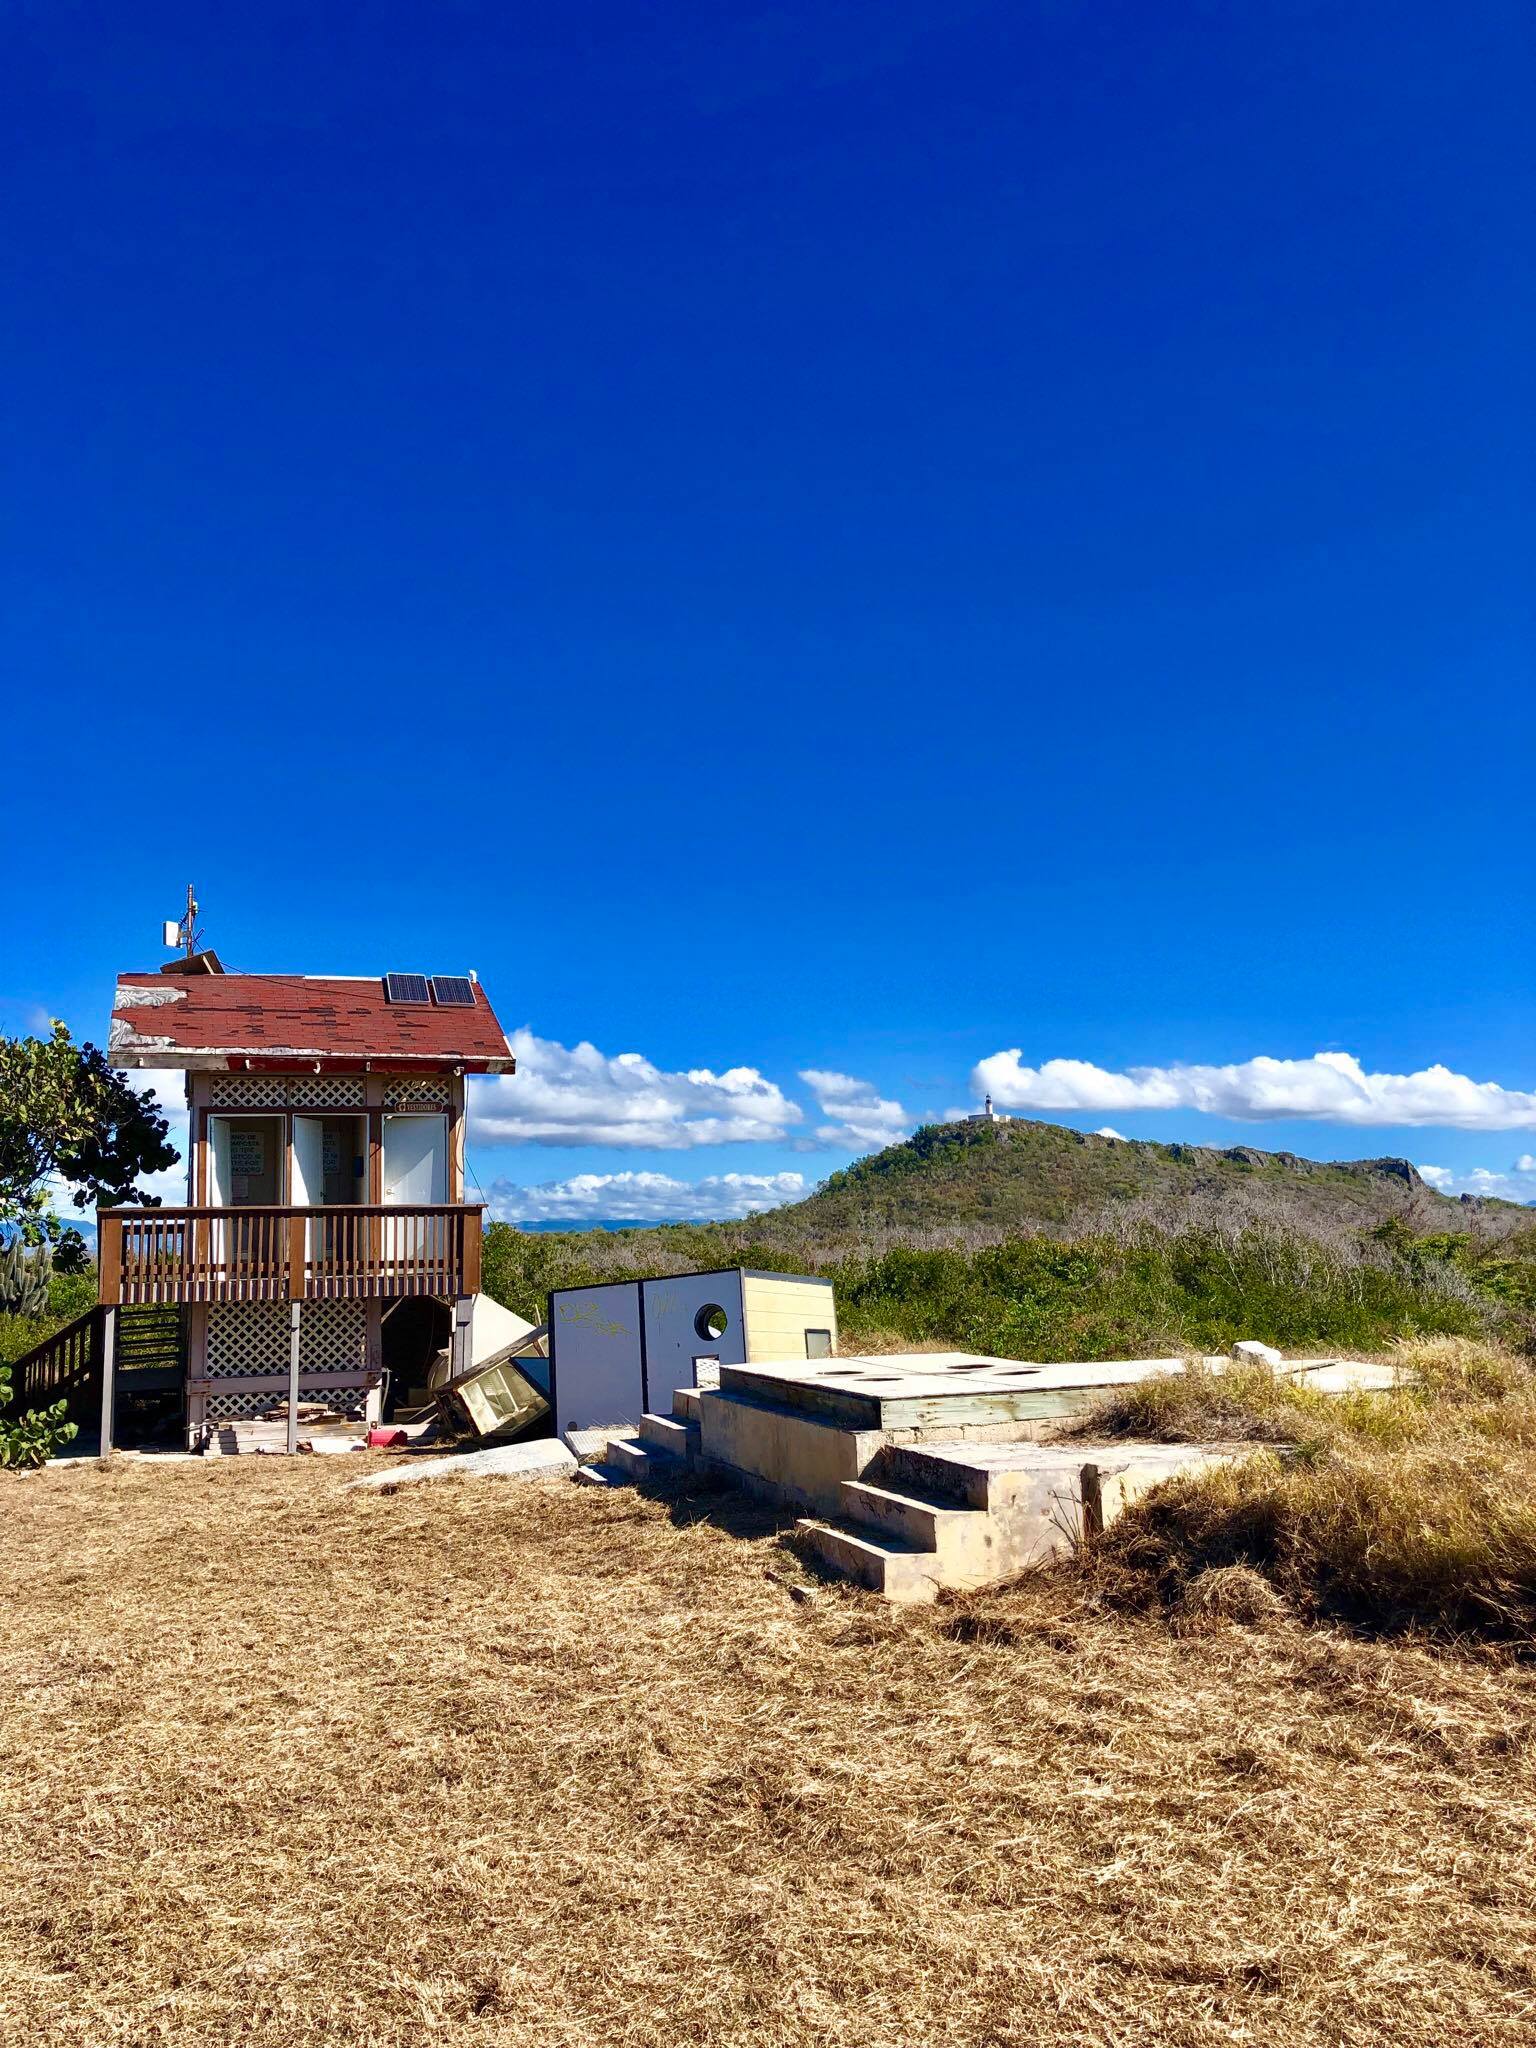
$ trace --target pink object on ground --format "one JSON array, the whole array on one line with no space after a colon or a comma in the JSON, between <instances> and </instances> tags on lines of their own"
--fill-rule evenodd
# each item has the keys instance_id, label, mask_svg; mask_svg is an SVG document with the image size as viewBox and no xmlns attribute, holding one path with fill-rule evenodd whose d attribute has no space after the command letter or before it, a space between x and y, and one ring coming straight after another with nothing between
<instances>
[{"instance_id":1,"label":"pink object on ground","mask_svg":"<svg viewBox=\"0 0 1536 2048\"><path fill-rule=\"evenodd\" d=\"M405 1446L409 1440L406 1433L401 1427L371 1427L367 1434L366 1442L369 1448L399 1448Z\"/></svg>"}]
</instances>

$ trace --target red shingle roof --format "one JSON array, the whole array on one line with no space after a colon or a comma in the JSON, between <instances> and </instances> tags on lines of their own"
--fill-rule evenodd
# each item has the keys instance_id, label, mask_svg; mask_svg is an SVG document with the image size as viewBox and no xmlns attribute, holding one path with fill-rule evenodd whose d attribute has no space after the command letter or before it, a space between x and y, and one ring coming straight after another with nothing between
<instances>
[{"instance_id":1,"label":"red shingle roof","mask_svg":"<svg viewBox=\"0 0 1536 2048\"><path fill-rule=\"evenodd\" d=\"M139 1068L265 1069L314 1061L356 1069L368 1060L384 1068L395 1063L478 1072L512 1072L515 1062L482 987L473 984L474 1007L391 1004L386 998L382 979L250 974L167 974L144 972L120 975L114 1005L108 1055L114 1065Z\"/></svg>"}]
</instances>

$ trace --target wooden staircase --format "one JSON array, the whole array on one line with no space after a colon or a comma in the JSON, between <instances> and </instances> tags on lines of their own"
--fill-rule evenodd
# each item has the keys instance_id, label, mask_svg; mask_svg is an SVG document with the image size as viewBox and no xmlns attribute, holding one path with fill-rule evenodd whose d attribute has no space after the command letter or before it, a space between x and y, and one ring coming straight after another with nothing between
<instances>
[{"instance_id":1,"label":"wooden staircase","mask_svg":"<svg viewBox=\"0 0 1536 2048\"><path fill-rule=\"evenodd\" d=\"M101 1345L106 1311L97 1305L11 1362L11 1398L0 1410L0 1414L15 1416L49 1408L61 1400L66 1404L68 1419L80 1426L99 1424Z\"/></svg>"},{"instance_id":2,"label":"wooden staircase","mask_svg":"<svg viewBox=\"0 0 1536 2048\"><path fill-rule=\"evenodd\" d=\"M11 1398L0 1413L11 1415L46 1409L61 1401L82 1438L98 1434L101 1420L101 1376L106 1308L97 1305L46 1338L11 1364ZM157 1407L179 1411L184 1399L187 1353L187 1312L174 1305L118 1310L114 1392L116 1413L131 1433L136 1414Z\"/></svg>"}]
</instances>

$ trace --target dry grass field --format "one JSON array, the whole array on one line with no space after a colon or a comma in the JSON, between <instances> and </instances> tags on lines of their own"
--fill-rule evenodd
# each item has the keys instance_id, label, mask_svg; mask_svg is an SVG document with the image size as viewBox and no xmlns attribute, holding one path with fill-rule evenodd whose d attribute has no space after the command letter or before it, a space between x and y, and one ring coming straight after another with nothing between
<instances>
[{"instance_id":1,"label":"dry grass field","mask_svg":"<svg viewBox=\"0 0 1536 2048\"><path fill-rule=\"evenodd\" d=\"M6 2048L398 2044L879 2044L879 2048L996 2044L1526 2044L1536 2032L1536 1671L1499 1653L1365 1640L1262 1611L1256 1625L1112 1611L1070 1570L994 1595L914 1613L808 1580L759 1510L700 1488L667 1499L485 1481L348 1494L361 1460L251 1460L0 1475L6 1622L0 1658L0 2036Z\"/></svg>"}]
</instances>

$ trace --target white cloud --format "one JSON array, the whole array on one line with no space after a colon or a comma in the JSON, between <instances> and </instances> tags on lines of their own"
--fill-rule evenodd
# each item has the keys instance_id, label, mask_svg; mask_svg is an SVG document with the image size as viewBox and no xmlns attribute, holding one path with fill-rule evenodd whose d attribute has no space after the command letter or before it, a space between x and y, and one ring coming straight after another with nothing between
<instances>
[{"instance_id":1,"label":"white cloud","mask_svg":"<svg viewBox=\"0 0 1536 2048\"><path fill-rule=\"evenodd\" d=\"M598 1219L658 1221L739 1219L801 1199L807 1191L803 1177L795 1172L761 1175L733 1173L706 1177L691 1183L657 1172L627 1171L604 1174L580 1174L565 1180L524 1187L499 1179L488 1192L490 1218L513 1222L568 1221L576 1226Z\"/></svg>"},{"instance_id":2,"label":"white cloud","mask_svg":"<svg viewBox=\"0 0 1536 2048\"><path fill-rule=\"evenodd\" d=\"M1000 1106L1038 1110L1102 1110L1191 1109L1245 1121L1299 1119L1365 1126L1437 1126L1479 1130L1536 1128L1536 1095L1474 1080L1438 1065L1407 1075L1366 1072L1354 1055L1325 1051L1304 1059L1257 1058L1226 1066L1183 1064L1110 1071L1079 1060L1054 1059L1034 1068L1023 1066L1017 1047L982 1059L972 1074L977 1094L989 1089Z\"/></svg>"},{"instance_id":3,"label":"white cloud","mask_svg":"<svg viewBox=\"0 0 1536 2048\"><path fill-rule=\"evenodd\" d=\"M1128 1143L1124 1134L1107 1125L1098 1129L1094 1134L1106 1138Z\"/></svg>"},{"instance_id":4,"label":"white cloud","mask_svg":"<svg viewBox=\"0 0 1536 2048\"><path fill-rule=\"evenodd\" d=\"M873 1084L832 1070L803 1070L798 1077L814 1091L821 1116L832 1119L818 1128L815 1137L825 1144L854 1149L882 1148L903 1139L912 1128L912 1120L900 1102L879 1097Z\"/></svg>"},{"instance_id":5,"label":"white cloud","mask_svg":"<svg viewBox=\"0 0 1536 2048\"><path fill-rule=\"evenodd\" d=\"M519 1067L515 1075L476 1079L468 1095L471 1140L488 1144L597 1145L626 1149L679 1150L724 1143L778 1141L803 1118L803 1110L753 1067L735 1067L719 1073L703 1068L667 1073L637 1052L608 1056L586 1041L572 1048L539 1038L525 1027L508 1038Z\"/></svg>"},{"instance_id":6,"label":"white cloud","mask_svg":"<svg viewBox=\"0 0 1536 2048\"><path fill-rule=\"evenodd\" d=\"M1524 1204L1536 1204L1536 1156L1528 1153L1521 1155L1507 1172L1486 1168L1473 1168L1466 1171L1421 1163L1417 1169L1424 1180L1434 1189L1448 1195L1466 1194Z\"/></svg>"}]
</instances>

